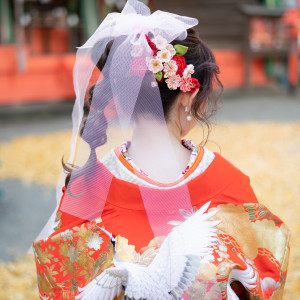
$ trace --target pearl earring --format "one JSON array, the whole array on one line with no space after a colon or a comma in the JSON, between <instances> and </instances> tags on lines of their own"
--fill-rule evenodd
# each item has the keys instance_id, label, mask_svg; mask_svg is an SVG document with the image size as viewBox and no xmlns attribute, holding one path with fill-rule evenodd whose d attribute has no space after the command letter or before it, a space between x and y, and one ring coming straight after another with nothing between
<instances>
[{"instance_id":1,"label":"pearl earring","mask_svg":"<svg viewBox=\"0 0 300 300\"><path fill-rule=\"evenodd\" d=\"M187 121L191 121L192 120L192 116L191 115L188 111L188 107L186 105L185 110L185 112L188 113L187 117Z\"/></svg>"}]
</instances>

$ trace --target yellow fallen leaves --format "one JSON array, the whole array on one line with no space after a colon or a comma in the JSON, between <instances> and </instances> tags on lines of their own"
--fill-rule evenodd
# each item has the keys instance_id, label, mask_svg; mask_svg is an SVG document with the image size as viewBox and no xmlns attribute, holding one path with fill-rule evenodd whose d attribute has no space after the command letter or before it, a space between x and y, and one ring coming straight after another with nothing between
<instances>
[{"instance_id":1,"label":"yellow fallen leaves","mask_svg":"<svg viewBox=\"0 0 300 300\"><path fill-rule=\"evenodd\" d=\"M0 262L0 298L7 300L35 300L39 299L37 284L36 275L36 271L34 259L33 255L28 255L21 258L15 262Z\"/></svg>"},{"instance_id":2,"label":"yellow fallen leaves","mask_svg":"<svg viewBox=\"0 0 300 300\"><path fill-rule=\"evenodd\" d=\"M291 254L285 292L284 299L297 299L300 293L300 241L300 150L300 123L270 123L251 122L247 123L226 123L218 125L211 134L209 142L206 147L221 154L251 177L251 183L259 201L263 203L273 212L286 222L292 232L291 249ZM70 130L41 136L24 136L7 143L0 145L0 178L16 178L30 183L35 182L48 185L55 186L61 170L61 159L63 155L67 154L71 135ZM32 257L29 256L14 262L0 264L0 295L7 299L37 299L37 294L35 268ZM188 136L195 142L200 143L202 136L202 128L197 128Z\"/></svg>"},{"instance_id":3,"label":"yellow fallen leaves","mask_svg":"<svg viewBox=\"0 0 300 300\"><path fill-rule=\"evenodd\" d=\"M20 179L27 183L32 183L36 182L42 184L55 186L62 168L61 163L62 156L66 153L68 153L71 135L70 131L65 131L63 132L55 133L48 135L33 135L23 136L13 140L10 142L0 145L0 179L9 178L16 179Z\"/></svg>"}]
</instances>

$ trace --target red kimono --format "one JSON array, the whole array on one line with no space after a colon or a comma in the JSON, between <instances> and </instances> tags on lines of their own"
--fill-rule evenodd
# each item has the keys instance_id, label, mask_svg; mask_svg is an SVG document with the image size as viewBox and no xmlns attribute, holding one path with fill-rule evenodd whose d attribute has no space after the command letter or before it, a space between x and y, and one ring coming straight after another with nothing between
<instances>
[{"instance_id":1,"label":"red kimono","mask_svg":"<svg viewBox=\"0 0 300 300\"><path fill-rule=\"evenodd\" d=\"M258 202L249 182L249 178L220 155L215 152L215 157L203 173L186 182L194 212L207 202L212 201L209 210L220 209L213 219L222 221L217 227L218 242L213 246L213 259L202 263L196 280L183 296L184 299L228 299L228 283L240 299L281 299L287 272L289 252L289 231L285 224L263 205ZM72 299L79 294L78 287L83 287L107 268L113 266L113 245L108 236L97 227L102 227L117 237L116 250L119 257L130 262L149 265L158 251L157 242L159 238L155 238L149 222L138 185L121 179L108 172L111 181L101 217L92 221L83 220L61 211L64 202L70 196L65 188L56 217L57 225L54 232L45 240L37 241L33 243L37 268L39 291L41 299ZM250 267L256 275L255 288L249 289L242 279L240 281L228 282L233 269L245 270ZM159 185L171 188L181 181L189 178L203 159L203 152L201 147L192 166L179 181L170 185ZM116 157L127 170L151 184L158 184L141 173L137 174L123 156L116 150ZM78 186L84 185L84 179L76 181ZM157 189L157 195L167 192L163 189ZM99 161L98 166L99 170L106 167ZM97 192L93 197L92 201L97 201Z\"/></svg>"}]
</instances>

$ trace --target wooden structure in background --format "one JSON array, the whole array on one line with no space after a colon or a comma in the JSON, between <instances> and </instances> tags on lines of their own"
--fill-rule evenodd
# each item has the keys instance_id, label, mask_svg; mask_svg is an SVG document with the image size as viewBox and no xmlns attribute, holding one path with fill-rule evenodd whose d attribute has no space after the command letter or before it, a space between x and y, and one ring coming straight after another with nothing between
<instances>
[{"instance_id":1,"label":"wooden structure in background","mask_svg":"<svg viewBox=\"0 0 300 300\"><path fill-rule=\"evenodd\" d=\"M256 34L252 32L250 23L260 19L265 22L269 22L268 25L275 26L275 22L279 22L281 17L284 15L285 9L281 8L271 8L255 5L241 5L240 8L241 11L247 18L246 28L243 40L243 44L245 57L245 63L244 86L246 88L251 88L251 63L253 58L257 57L269 59L283 59L287 60L289 55L289 48L288 41L284 40L280 41L277 46L272 44L268 45L262 45L258 47L254 48L251 42L252 38L251 35Z\"/></svg>"},{"instance_id":2,"label":"wooden structure in background","mask_svg":"<svg viewBox=\"0 0 300 300\"><path fill-rule=\"evenodd\" d=\"M260 0L185 0L184 2L180 0L165 0L161 1L156 1L155 9L164 10L183 15L194 17L198 19L199 23L197 27L201 38L213 49L216 59L221 71L220 77L223 83L226 88L238 88L244 85L245 64L244 59L244 44L245 38L248 38L247 33L248 20L246 16L241 13L239 7L242 4L258 4ZM268 80L264 71L264 65L262 59L254 59L248 64L251 69L251 80L253 85L263 85L267 84Z\"/></svg>"},{"instance_id":3,"label":"wooden structure in background","mask_svg":"<svg viewBox=\"0 0 300 300\"><path fill-rule=\"evenodd\" d=\"M201 37L209 46L215 49L242 49L245 32L245 28L247 25L247 18L240 13L238 6L242 4L258 4L259 0L184 0L186 1L178 0L164 0L162 1L156 1L155 8L156 9L164 10L179 14L197 18L199 21L198 29Z\"/></svg>"}]
</instances>

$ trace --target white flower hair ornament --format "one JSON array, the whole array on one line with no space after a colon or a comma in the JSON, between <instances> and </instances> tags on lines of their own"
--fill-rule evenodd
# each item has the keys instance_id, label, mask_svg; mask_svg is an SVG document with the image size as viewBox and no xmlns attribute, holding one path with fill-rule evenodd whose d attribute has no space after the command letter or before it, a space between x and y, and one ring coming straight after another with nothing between
<instances>
[{"instance_id":1,"label":"white flower hair ornament","mask_svg":"<svg viewBox=\"0 0 300 300\"><path fill-rule=\"evenodd\" d=\"M200 86L199 82L196 78L192 78L192 74L194 73L194 65L191 64L187 65L184 56L188 50L188 47L178 44L174 45L168 44L166 39L159 35L154 38L151 41L147 35L146 36L149 45L153 52L153 57L148 62L147 66L149 71L153 72L154 76L158 82L162 82L165 78L167 85L170 90L175 90L179 87L182 92L195 92Z\"/></svg>"}]
</instances>

